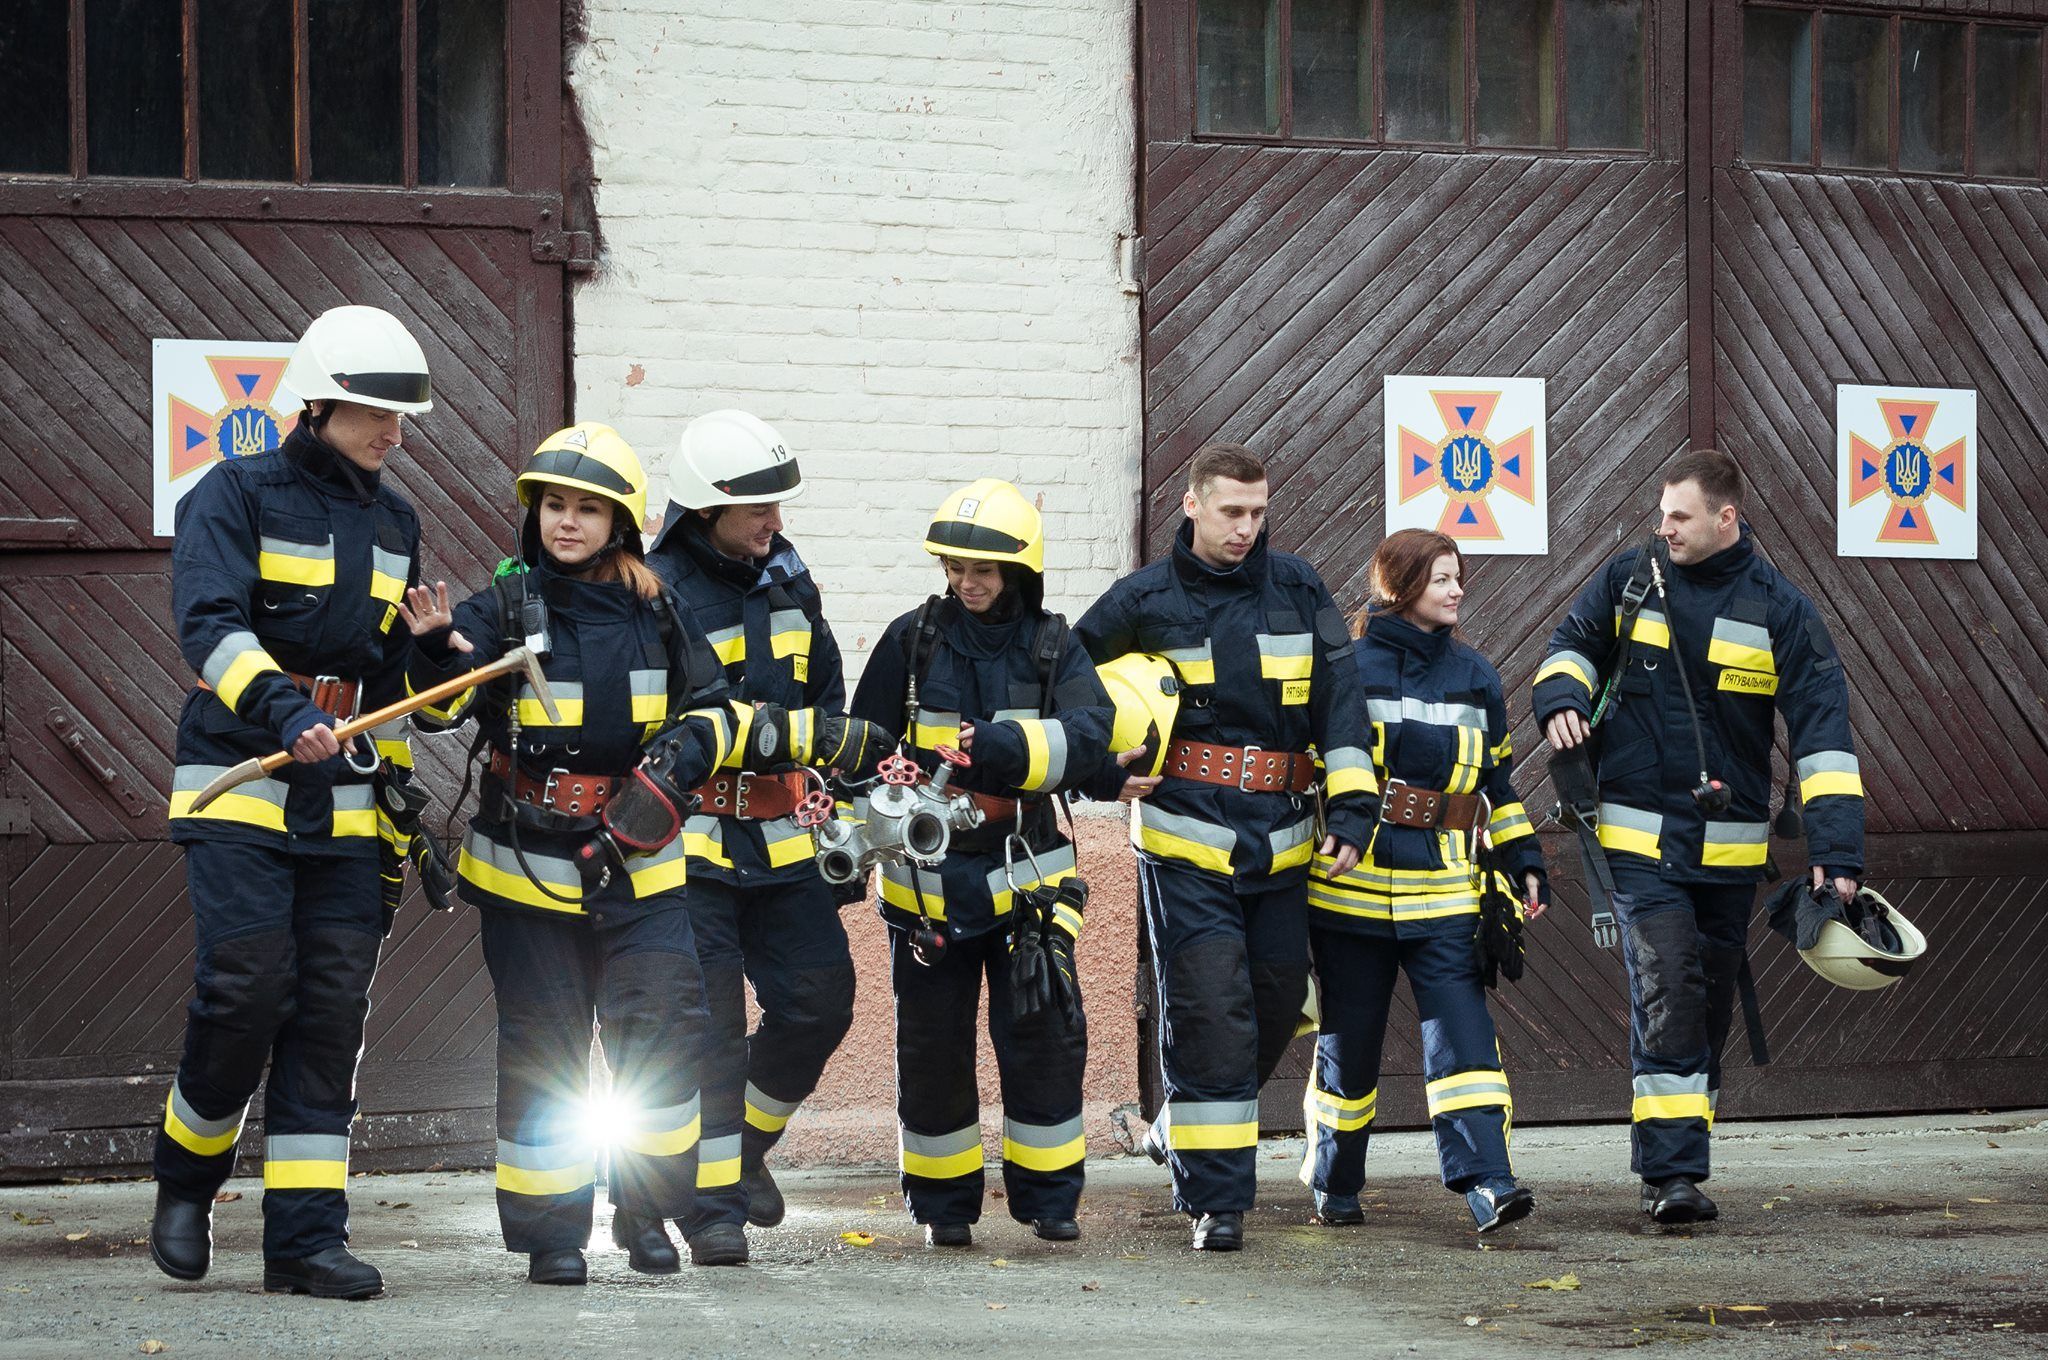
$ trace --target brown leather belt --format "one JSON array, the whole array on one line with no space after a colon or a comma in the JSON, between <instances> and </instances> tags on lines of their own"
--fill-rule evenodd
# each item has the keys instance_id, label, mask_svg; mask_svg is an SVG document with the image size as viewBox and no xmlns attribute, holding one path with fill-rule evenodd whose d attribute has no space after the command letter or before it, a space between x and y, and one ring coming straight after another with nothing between
<instances>
[{"instance_id":1,"label":"brown leather belt","mask_svg":"<svg viewBox=\"0 0 2048 1360\"><path fill-rule=\"evenodd\" d=\"M1257 747L1242 747L1176 740L1168 745L1162 774L1247 792L1282 792L1296 795L1307 792L1315 784L1315 764L1307 754L1267 751Z\"/></svg>"},{"instance_id":2,"label":"brown leather belt","mask_svg":"<svg viewBox=\"0 0 2048 1360\"><path fill-rule=\"evenodd\" d=\"M288 671L283 672L310 697L315 706L332 716L344 720L356 716L360 690L360 682L333 676L312 676ZM198 688L210 692L215 688L202 678L197 681Z\"/></svg>"},{"instance_id":3,"label":"brown leather belt","mask_svg":"<svg viewBox=\"0 0 2048 1360\"><path fill-rule=\"evenodd\" d=\"M515 801L569 816L595 816L625 783L625 776L601 776L573 773L558 767L539 779L519 770L506 752L493 748L488 763L489 773L508 784Z\"/></svg>"},{"instance_id":4,"label":"brown leather belt","mask_svg":"<svg viewBox=\"0 0 2048 1360\"><path fill-rule=\"evenodd\" d=\"M1444 827L1468 832L1477 825L1485 809L1485 798L1476 794L1455 794L1408 784L1402 781L1389 779L1381 795L1381 821L1421 829Z\"/></svg>"},{"instance_id":5,"label":"brown leather belt","mask_svg":"<svg viewBox=\"0 0 2048 1360\"><path fill-rule=\"evenodd\" d=\"M730 816L753 820L774 820L791 816L812 787L806 776L799 774L766 775L728 772L715 776L691 791L701 802L698 812L705 815Z\"/></svg>"},{"instance_id":6,"label":"brown leather belt","mask_svg":"<svg viewBox=\"0 0 2048 1360\"><path fill-rule=\"evenodd\" d=\"M966 793L972 804L981 809L988 825L1014 820L1017 816L1019 803L1017 799L970 790L952 790Z\"/></svg>"}]
</instances>

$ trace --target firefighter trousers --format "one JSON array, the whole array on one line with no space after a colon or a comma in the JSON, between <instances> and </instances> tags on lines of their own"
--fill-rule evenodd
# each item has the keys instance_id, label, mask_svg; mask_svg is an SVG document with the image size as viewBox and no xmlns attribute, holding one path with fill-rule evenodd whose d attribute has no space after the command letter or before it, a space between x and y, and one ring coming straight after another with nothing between
<instances>
[{"instance_id":1,"label":"firefighter trousers","mask_svg":"<svg viewBox=\"0 0 2048 1360\"><path fill-rule=\"evenodd\" d=\"M1622 933L1631 1009L1630 1048L1633 1074L1632 1169L1646 1181L1661 1182L1677 1176L1703 1182L1709 1175L1709 1138L1720 1086L1721 1059L1731 1024L1738 979L1747 948L1748 923L1755 896L1755 886L1673 882L1654 871L1611 861L1615 883L1614 902Z\"/></svg>"},{"instance_id":2,"label":"firefighter trousers","mask_svg":"<svg viewBox=\"0 0 2048 1360\"><path fill-rule=\"evenodd\" d=\"M1511 1176L1508 1147L1512 1105L1473 944L1470 917L1455 917L1447 927L1396 936L1312 927L1311 941L1319 987L1321 1018L1313 1071L1303 1097L1310 1144L1301 1179L1317 1192L1354 1197L1362 1189L1389 1013L1398 973L1406 972L1421 1024L1426 1097L1445 1187L1462 1192L1489 1178Z\"/></svg>"},{"instance_id":3,"label":"firefighter trousers","mask_svg":"<svg viewBox=\"0 0 2048 1360\"><path fill-rule=\"evenodd\" d=\"M378 954L387 926L375 857L304 856L236 842L198 841L185 845L188 886L195 926L194 987L181 1059L155 1142L154 1175L167 1194L194 1203L209 1203L232 1172L242 1122L268 1062L264 1112L264 1251L267 1259L301 1258L348 1241L348 1139L357 1108L354 1082Z\"/></svg>"},{"instance_id":4,"label":"firefighter trousers","mask_svg":"<svg viewBox=\"0 0 2048 1360\"><path fill-rule=\"evenodd\" d=\"M588 919L492 908L482 911L482 942L498 1008L496 1200L507 1249L527 1253L588 1245L592 1224L598 1158L607 1155L609 1197L615 1209L652 1219L688 1215L694 1196L700 1129L698 1072L707 1019L689 919L680 890L637 901L587 901ZM608 1099L594 1104L589 1097L594 1020L612 1080Z\"/></svg>"},{"instance_id":5,"label":"firefighter trousers","mask_svg":"<svg viewBox=\"0 0 2048 1360\"><path fill-rule=\"evenodd\" d=\"M903 1191L907 1208L920 1224L972 1224L980 1219L984 1182L976 1061L981 979L987 974L990 1037L998 1068L1004 1112L1002 1171L1009 1213L1020 1222L1074 1218L1083 1186L1085 1145L1081 1114L1086 1045L1085 1019L1072 1027L1050 1015L1019 1024L1011 1016L1008 933L1003 927L978 936L951 939L935 966L915 961L906 931L890 927L891 975L896 1007L897 1096Z\"/></svg>"},{"instance_id":6,"label":"firefighter trousers","mask_svg":"<svg viewBox=\"0 0 2048 1360\"><path fill-rule=\"evenodd\" d=\"M1289 1045L1306 996L1308 969L1306 885L1239 892L1230 878L1139 855L1138 876L1163 1011L1161 1060L1166 1099L1166 1144L1173 1177L1175 1207L1189 1214L1251 1209L1255 1193L1259 1090Z\"/></svg>"},{"instance_id":7,"label":"firefighter trousers","mask_svg":"<svg viewBox=\"0 0 2048 1360\"><path fill-rule=\"evenodd\" d=\"M699 1154L696 1203L685 1234L718 1222L745 1223L749 1204L741 1173L759 1166L819 1077L851 1025L856 982L847 937L829 887L817 875L752 889L708 880L693 880L686 894L709 1010L709 1031L703 1066L703 1137ZM751 1037L747 1032L745 989L750 982L762 1014Z\"/></svg>"}]
</instances>

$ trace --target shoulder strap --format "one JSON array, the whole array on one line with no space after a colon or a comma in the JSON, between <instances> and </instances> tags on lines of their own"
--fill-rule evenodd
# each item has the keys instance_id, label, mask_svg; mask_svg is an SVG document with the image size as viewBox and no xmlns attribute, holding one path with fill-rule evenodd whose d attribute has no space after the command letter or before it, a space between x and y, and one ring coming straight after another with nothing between
<instances>
[{"instance_id":1,"label":"shoulder strap","mask_svg":"<svg viewBox=\"0 0 2048 1360\"><path fill-rule=\"evenodd\" d=\"M1621 597L1617 647L1594 708L1592 723L1596 727L1606 715L1620 677L1625 672L1632 647L1635 624L1652 586L1659 541L1653 536L1639 550Z\"/></svg>"},{"instance_id":2,"label":"shoulder strap","mask_svg":"<svg viewBox=\"0 0 2048 1360\"><path fill-rule=\"evenodd\" d=\"M1048 612L1042 618L1034 638L1033 653L1039 676L1041 695L1039 707L1041 717L1050 718L1054 709L1054 698L1068 633L1067 623L1062 614Z\"/></svg>"},{"instance_id":3,"label":"shoulder strap","mask_svg":"<svg viewBox=\"0 0 2048 1360\"><path fill-rule=\"evenodd\" d=\"M929 658L937 637L936 611L940 601L939 596L928 596L918 609L911 627L905 631L902 641L905 667L904 730L906 735L915 730L922 667Z\"/></svg>"}]
</instances>

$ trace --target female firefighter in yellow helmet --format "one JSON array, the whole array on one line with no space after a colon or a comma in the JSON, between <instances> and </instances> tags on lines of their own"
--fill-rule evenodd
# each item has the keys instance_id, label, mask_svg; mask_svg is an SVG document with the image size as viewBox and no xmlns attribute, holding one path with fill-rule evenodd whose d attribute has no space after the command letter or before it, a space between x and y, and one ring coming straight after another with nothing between
<instances>
[{"instance_id":1,"label":"female firefighter in yellow helmet","mask_svg":"<svg viewBox=\"0 0 2048 1360\"><path fill-rule=\"evenodd\" d=\"M1074 984L1073 949L1083 921L1074 847L1055 821L1055 798L1090 779L1104 762L1112 714L1092 664L1061 618L1044 610L1042 516L1014 485L983 478L945 498L923 542L942 565L947 591L891 622L866 665L851 708L859 718L907 732L907 752L924 778L949 767L949 789L981 812L981 824L958 830L936 868L884 862L880 870L880 912L888 926L897 1022L896 1044L902 1183L907 1206L933 1246L967 1246L982 1209L984 1173L975 1062L981 978L988 977L990 1028L1005 1108L1002 1171L1010 1215L1049 1241L1076 1239L1085 1146L1080 1111L1087 1036Z\"/></svg>"},{"instance_id":2,"label":"female firefighter in yellow helmet","mask_svg":"<svg viewBox=\"0 0 2048 1360\"><path fill-rule=\"evenodd\" d=\"M417 643L410 681L415 691L526 645L544 656L545 696L517 676L491 682L416 720L446 727L474 715L490 754L457 868L460 896L482 909L482 941L498 1007L497 1203L507 1249L530 1254L529 1279L542 1284L584 1284L600 1140L609 1138L613 1236L635 1271L670 1274L681 1264L663 1222L691 1210L700 1129L698 1064L707 1014L683 888L682 794L719 767L761 769L802 762L859 768L863 741L883 752L892 739L834 716L733 701L713 649L691 616L680 609L641 556L647 480L635 452L611 427L587 422L557 432L541 444L516 480L517 500L525 510L519 552L486 588L451 610L445 582L409 591L404 614ZM593 1021L599 1024L614 1083L609 1103L593 1109L586 1096Z\"/></svg>"}]
</instances>

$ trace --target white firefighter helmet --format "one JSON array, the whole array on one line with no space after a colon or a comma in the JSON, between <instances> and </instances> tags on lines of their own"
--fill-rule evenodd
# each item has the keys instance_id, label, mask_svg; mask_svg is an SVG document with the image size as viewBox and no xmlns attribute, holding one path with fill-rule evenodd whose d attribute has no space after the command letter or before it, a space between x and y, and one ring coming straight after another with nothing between
<instances>
[{"instance_id":1,"label":"white firefighter helmet","mask_svg":"<svg viewBox=\"0 0 2048 1360\"><path fill-rule=\"evenodd\" d=\"M378 307L347 305L330 309L312 320L290 357L281 383L303 402L331 399L413 414L432 410L431 385L427 363L420 345L397 318Z\"/></svg>"},{"instance_id":2,"label":"white firefighter helmet","mask_svg":"<svg viewBox=\"0 0 2048 1360\"><path fill-rule=\"evenodd\" d=\"M1927 949L1927 939L1900 911L1872 889L1862 888L1846 911L1850 921L1828 920L1811 948L1799 951L1810 968L1835 985L1851 990L1876 990L1890 985L1906 974Z\"/></svg>"},{"instance_id":3,"label":"white firefighter helmet","mask_svg":"<svg viewBox=\"0 0 2048 1360\"><path fill-rule=\"evenodd\" d=\"M696 418L686 428L667 470L671 500L688 509L704 509L725 505L770 503L792 499L802 492L802 477L797 463L780 436L770 425L743 411L725 408Z\"/></svg>"}]
</instances>

